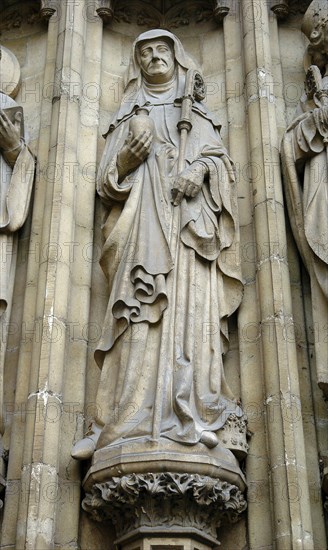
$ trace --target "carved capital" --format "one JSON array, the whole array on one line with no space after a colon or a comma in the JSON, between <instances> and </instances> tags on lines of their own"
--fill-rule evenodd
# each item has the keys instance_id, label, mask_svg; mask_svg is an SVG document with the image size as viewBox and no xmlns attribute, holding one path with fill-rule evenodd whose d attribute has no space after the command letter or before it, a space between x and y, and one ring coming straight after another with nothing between
<instances>
[{"instance_id":1,"label":"carved capital","mask_svg":"<svg viewBox=\"0 0 328 550\"><path fill-rule=\"evenodd\" d=\"M276 1L278 0L272 0L272 2L271 9L276 16L277 18L281 20L286 18L289 14L289 0L282 0Z\"/></svg>"},{"instance_id":2,"label":"carved capital","mask_svg":"<svg viewBox=\"0 0 328 550\"><path fill-rule=\"evenodd\" d=\"M243 459L247 454L249 447L247 440L250 434L247 429L247 417L245 416L239 417L235 414L231 414L227 419L223 427L218 433L218 437L223 446L231 450L239 460Z\"/></svg>"},{"instance_id":3,"label":"carved capital","mask_svg":"<svg viewBox=\"0 0 328 550\"><path fill-rule=\"evenodd\" d=\"M233 484L206 476L168 472L164 473L130 474L120 477L113 477L106 482L95 484L82 502L83 509L91 514L96 521L110 521L115 525L117 537L126 537L131 533L142 532L189 533L191 529L196 531L207 539L216 540L216 530L223 521L233 522L237 521L246 508L246 502L242 492Z\"/></svg>"},{"instance_id":4,"label":"carved capital","mask_svg":"<svg viewBox=\"0 0 328 550\"><path fill-rule=\"evenodd\" d=\"M215 20L217 23L221 23L225 16L229 13L230 9L229 2L231 0L215 0L214 5L213 15Z\"/></svg>"},{"instance_id":5,"label":"carved capital","mask_svg":"<svg viewBox=\"0 0 328 550\"><path fill-rule=\"evenodd\" d=\"M45 21L48 21L56 12L58 5L58 0L40 0L40 18Z\"/></svg>"},{"instance_id":6,"label":"carved capital","mask_svg":"<svg viewBox=\"0 0 328 550\"><path fill-rule=\"evenodd\" d=\"M108 23L113 19L114 15L114 4L113 0L96 0L95 4L96 8L96 12L100 18L105 22L103 23Z\"/></svg>"},{"instance_id":7,"label":"carved capital","mask_svg":"<svg viewBox=\"0 0 328 550\"><path fill-rule=\"evenodd\" d=\"M229 2L232 0L190 0L190 2L179 0L163 3L158 0L154 0L148 3L141 0L121 0L119 3L114 0L95 0L95 11L105 24L112 22L125 25L135 25L146 28L166 28L173 29L192 24L205 24L210 22L215 17L218 21L222 21L223 17L229 12Z\"/></svg>"}]
</instances>

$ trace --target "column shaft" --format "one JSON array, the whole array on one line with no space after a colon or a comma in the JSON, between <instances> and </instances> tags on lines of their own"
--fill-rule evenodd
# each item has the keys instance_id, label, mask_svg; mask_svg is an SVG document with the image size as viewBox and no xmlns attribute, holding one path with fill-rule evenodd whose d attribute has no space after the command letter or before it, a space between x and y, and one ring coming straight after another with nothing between
<instances>
[{"instance_id":1,"label":"column shaft","mask_svg":"<svg viewBox=\"0 0 328 550\"><path fill-rule=\"evenodd\" d=\"M246 74L246 89L248 105L248 127L254 203L254 219L258 261L257 266L257 283L261 321L262 362L264 375L268 449L271 481L270 485L273 511L273 535L277 549L297 548L308 549L313 548L312 526L309 505L303 429L301 414L293 416L290 411L301 411L300 396L295 340L286 337L293 328L293 323L289 273L286 255L286 236L279 155L279 147L277 131L269 29L268 8L266 0L243 0L244 55Z\"/></svg>"}]
</instances>

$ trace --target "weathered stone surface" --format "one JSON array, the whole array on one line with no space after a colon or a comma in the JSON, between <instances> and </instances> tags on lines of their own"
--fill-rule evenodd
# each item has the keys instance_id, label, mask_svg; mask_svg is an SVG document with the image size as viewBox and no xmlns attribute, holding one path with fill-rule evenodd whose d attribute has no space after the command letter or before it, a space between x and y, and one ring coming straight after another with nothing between
<instances>
[{"instance_id":1,"label":"weathered stone surface","mask_svg":"<svg viewBox=\"0 0 328 550\"><path fill-rule=\"evenodd\" d=\"M241 241L240 258L245 292L240 307L229 319L229 350L223 359L226 381L235 396L241 400L250 434L248 456L239 466L232 453L220 445L210 449L201 442L193 447L166 442L154 461L175 475L181 462L187 463L189 476L206 475L244 490L244 471L247 478L247 509L238 523L220 526L214 542L191 530L186 534L141 533L119 540L120 550L169 550L210 550L220 541L224 550L308 548L327 548L325 524L328 434L327 405L318 384L318 356L325 353L327 322L322 311L323 298L313 299L312 283L293 240L281 184L280 143L287 127L295 120L297 106L304 92L304 78L311 60L307 53L308 39L301 31L302 20L311 0L288 0L289 15L279 21L270 7L287 2L261 0L207 1L142 0L134 2L71 0L2 0L0 10L1 44L15 55L21 68L21 84L15 100L24 109L24 123L31 149L38 157L33 200L26 223L18 234L17 263L7 341L1 328L0 345L8 344L4 364L4 435L6 488L1 494L4 505L0 513L2 548L101 550L115 547L116 533L110 521L96 522L81 507L81 479L90 471L83 484L91 494L92 485L140 473L145 450L152 465L155 449L128 444L109 457L105 447L96 451L97 463L81 465L70 456L73 443L80 440L100 407L95 400L102 373L94 359L111 290L99 264L103 243L101 227L109 213L95 196L96 175L105 147L103 136L121 103L132 43L141 32L160 23L178 36L184 47L202 71L207 88L207 106L219 118L223 143L235 164ZM103 22L95 9L114 6L118 16ZM219 24L214 20L214 7L228 6L231 10ZM46 23L40 16L41 7L55 7L56 11ZM218 328L218 320L206 319L205 337ZM167 473L159 468L153 475Z\"/></svg>"},{"instance_id":2,"label":"weathered stone surface","mask_svg":"<svg viewBox=\"0 0 328 550\"><path fill-rule=\"evenodd\" d=\"M117 478L113 478L104 483L94 485L91 493L87 494L83 501L83 509L91 513L97 521L108 520L112 522L119 538L135 535L136 532L163 535L167 536L197 533L200 538L214 542L216 538L216 532L223 521L233 522L238 520L241 513L245 511L247 505L242 493L236 486L206 476L172 473L166 473L132 474Z\"/></svg>"},{"instance_id":3,"label":"weathered stone surface","mask_svg":"<svg viewBox=\"0 0 328 550\"><path fill-rule=\"evenodd\" d=\"M327 165L327 149L328 135L326 113L328 102L328 91L327 77L321 74L328 61L328 57L322 53L326 45L325 28L328 11L326 2L314 0L305 14L302 29L311 41L308 50L312 65L307 69L305 94L300 101L297 119L288 128L283 141L282 156L287 203L291 226L301 255L311 279L313 310L313 319L319 330L320 345L316 345L316 360L318 384L326 395L328 394L328 343L325 336L328 316L328 237Z\"/></svg>"}]
</instances>

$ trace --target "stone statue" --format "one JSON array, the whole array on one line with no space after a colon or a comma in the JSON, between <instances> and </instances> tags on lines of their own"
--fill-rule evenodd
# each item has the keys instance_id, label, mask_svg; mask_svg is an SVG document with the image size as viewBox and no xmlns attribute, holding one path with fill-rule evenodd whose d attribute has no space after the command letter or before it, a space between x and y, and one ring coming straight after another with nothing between
<instances>
[{"instance_id":1,"label":"stone statue","mask_svg":"<svg viewBox=\"0 0 328 550\"><path fill-rule=\"evenodd\" d=\"M220 432L229 417L238 421L243 413L226 382L222 358L228 347L228 318L239 306L243 291L238 254L239 236L236 194L233 165L220 138L220 125L201 102L203 81L177 37L165 30L151 30L140 35L135 42L128 71L124 97L106 135L106 145L99 168L98 193L108 209L108 216L103 227L104 244L100 263L109 283L110 295L101 338L94 356L102 371L97 397L98 416L85 437L74 445L72 456L84 460L101 450L137 441L172 442L184 449L197 445L205 451L219 446ZM190 75L196 76L190 93ZM189 100L190 111L185 107Z\"/></svg>"},{"instance_id":2,"label":"stone statue","mask_svg":"<svg viewBox=\"0 0 328 550\"><path fill-rule=\"evenodd\" d=\"M328 317L328 187L327 182L328 160L328 5L326 0L314 0L310 5L304 17L302 29L310 41L308 52L313 64L309 67L306 80L306 93L301 99L295 119L285 133L282 145L282 157L286 198L292 230L299 250L310 276L313 311L313 319L316 342L316 358L318 382L324 392L328 395L328 346L326 336Z\"/></svg>"},{"instance_id":3,"label":"stone statue","mask_svg":"<svg viewBox=\"0 0 328 550\"><path fill-rule=\"evenodd\" d=\"M25 222L28 213L35 169L35 159L24 141L23 110L5 91L6 85L12 85L11 96L18 92L18 85L15 67L18 62L11 52L2 46L0 52L1 65L0 76L0 172L1 176L0 185L0 321L1 337L0 360L0 443L3 452L1 438L4 429L2 412L3 398L3 380L4 364L7 340L7 328L9 324L17 254L17 232ZM9 71L13 66L13 72ZM3 474L3 462L1 469Z\"/></svg>"}]
</instances>

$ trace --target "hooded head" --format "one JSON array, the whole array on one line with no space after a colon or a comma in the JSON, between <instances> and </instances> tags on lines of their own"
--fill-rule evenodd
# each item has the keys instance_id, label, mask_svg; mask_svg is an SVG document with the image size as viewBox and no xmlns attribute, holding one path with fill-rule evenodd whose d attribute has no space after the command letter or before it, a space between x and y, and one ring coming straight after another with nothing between
<instances>
[{"instance_id":1,"label":"hooded head","mask_svg":"<svg viewBox=\"0 0 328 550\"><path fill-rule=\"evenodd\" d=\"M119 110L114 116L108 132L103 136L105 137L115 128L118 122L132 114L136 106L145 105L146 101L143 91L143 85L144 80L143 75L144 70L141 65L140 47L151 41L163 41L170 44L174 55L174 65L176 78L174 86L176 95L175 98L180 98L184 95L185 79L188 69L195 69L197 68L194 62L185 52L180 40L172 33L163 29L154 29L146 32L139 35L133 44L132 48L132 52L128 68L125 75L124 86L124 92ZM157 92L162 92L167 86L167 84L159 84Z\"/></svg>"},{"instance_id":2,"label":"hooded head","mask_svg":"<svg viewBox=\"0 0 328 550\"><path fill-rule=\"evenodd\" d=\"M147 31L139 35L133 44L131 60L126 74L125 83L125 90L129 87L131 83L138 83L140 86L141 76L140 53L140 46L147 41L156 40L162 40L170 43L173 49L175 61L177 65L186 71L191 68L194 69L196 68L195 64L189 56L185 52L180 40L172 33L163 29L152 29L154 30Z\"/></svg>"}]
</instances>

